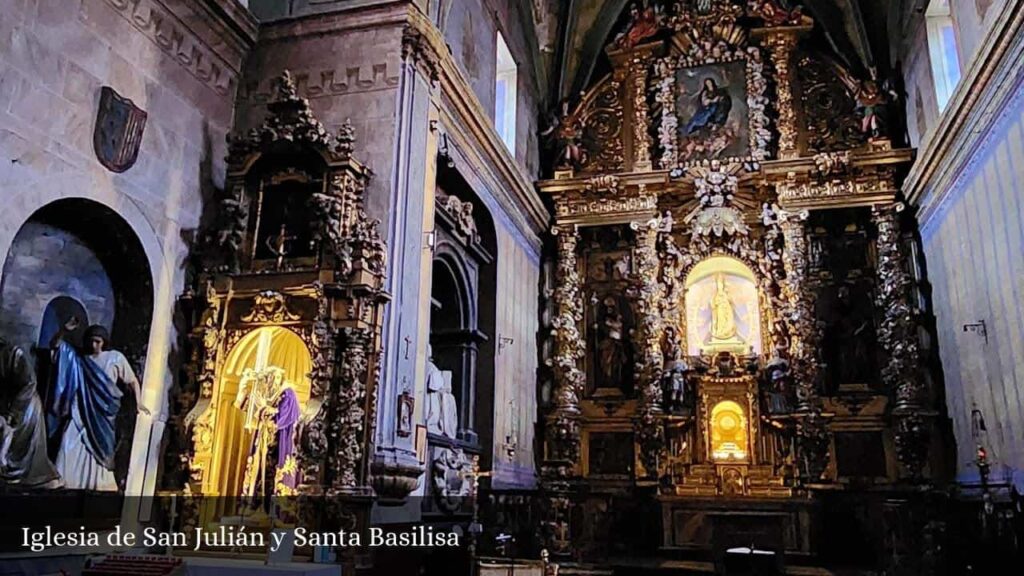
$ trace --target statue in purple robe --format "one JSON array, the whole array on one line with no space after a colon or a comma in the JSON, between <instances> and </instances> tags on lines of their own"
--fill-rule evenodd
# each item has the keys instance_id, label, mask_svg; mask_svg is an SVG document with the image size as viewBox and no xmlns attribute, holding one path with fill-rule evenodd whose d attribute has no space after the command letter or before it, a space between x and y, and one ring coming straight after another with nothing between
<instances>
[{"instance_id":1,"label":"statue in purple robe","mask_svg":"<svg viewBox=\"0 0 1024 576\"><path fill-rule=\"evenodd\" d=\"M245 413L244 428L253 435L243 477L241 495L255 504L269 492L275 495L294 495L298 480L298 469L295 454L296 435L295 430L300 414L299 403L292 384L285 379L284 369L272 366L258 370L248 369L243 373L234 405ZM272 488L265 485L269 466L267 461L276 440L277 456Z\"/></svg>"}]
</instances>

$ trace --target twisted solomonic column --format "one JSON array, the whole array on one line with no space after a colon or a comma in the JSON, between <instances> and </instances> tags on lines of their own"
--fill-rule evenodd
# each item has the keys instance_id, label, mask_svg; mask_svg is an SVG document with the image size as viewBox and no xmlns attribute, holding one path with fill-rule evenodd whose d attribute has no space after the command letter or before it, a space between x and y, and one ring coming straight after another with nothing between
<instances>
[{"instance_id":1,"label":"twisted solomonic column","mask_svg":"<svg viewBox=\"0 0 1024 576\"><path fill-rule=\"evenodd\" d=\"M662 305L664 288L659 279L659 262L657 247L660 218L655 218L647 222L631 224L636 236L636 255L638 295L636 300L637 324L637 346L640 389L636 430L642 462L649 478L658 476L658 464L664 450L664 441L661 416L663 412L660 381L663 367L662 336L663 332Z\"/></svg>"},{"instance_id":2,"label":"twisted solomonic column","mask_svg":"<svg viewBox=\"0 0 1024 576\"><path fill-rule=\"evenodd\" d=\"M556 226L553 230L557 243L557 266L554 298L556 311L552 321L554 348L553 366L554 382L552 409L547 418L547 439L549 451L548 460L555 461L568 469L574 468L578 462L580 448L579 411L579 398L585 383L585 374L579 365L586 352L580 327L583 318L583 308L581 296L581 281L578 269L576 252L579 236L576 226Z\"/></svg>"},{"instance_id":3,"label":"twisted solomonic column","mask_svg":"<svg viewBox=\"0 0 1024 576\"><path fill-rule=\"evenodd\" d=\"M896 429L895 437L897 457L912 479L920 479L926 462L929 443L930 413L926 410L927 394L926 383L920 371L920 356L918 335L911 302L911 288L913 281L906 268L900 240L900 228L898 214L902 209L902 203L872 207L872 218L877 228L877 275L878 287L876 305L882 316L877 335L878 341L888 358L888 362L881 372L883 382L896 398L892 412Z\"/></svg>"},{"instance_id":4,"label":"twisted solomonic column","mask_svg":"<svg viewBox=\"0 0 1024 576\"><path fill-rule=\"evenodd\" d=\"M808 246L804 221L808 218L805 212L798 214L784 214L780 224L784 240L783 255L785 279L782 283L782 294L785 305L784 315L789 339L788 351L791 369L796 388L796 423L801 475L806 482L816 482L820 480L829 463L829 440L827 423L821 413L818 385L820 374L818 355L820 340L820 329L816 318L813 303L814 293L808 279Z\"/></svg>"}]
</instances>

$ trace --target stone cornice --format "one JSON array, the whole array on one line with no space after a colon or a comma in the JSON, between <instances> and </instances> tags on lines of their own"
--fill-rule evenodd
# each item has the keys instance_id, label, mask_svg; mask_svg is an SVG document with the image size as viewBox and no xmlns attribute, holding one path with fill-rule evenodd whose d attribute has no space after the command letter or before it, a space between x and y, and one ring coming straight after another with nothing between
<instances>
[{"instance_id":1,"label":"stone cornice","mask_svg":"<svg viewBox=\"0 0 1024 576\"><path fill-rule=\"evenodd\" d=\"M426 16L411 8L405 38L407 44L414 42L416 46L408 48L411 58L425 60L441 91L444 107L443 113L450 117L444 124L451 126L458 126L466 130L466 136L476 144L474 148L493 174L496 186L490 190L500 202L505 194L516 209L510 216L515 220L524 219L522 223L537 236L547 230L551 217L533 186L500 139L488 115L454 60L441 33Z\"/></svg>"},{"instance_id":2,"label":"stone cornice","mask_svg":"<svg viewBox=\"0 0 1024 576\"><path fill-rule=\"evenodd\" d=\"M183 2L171 2L163 0L105 0L106 4L182 66L199 81L218 94L233 97L243 62L256 40L257 24L252 15L234 0L190 0Z\"/></svg>"},{"instance_id":3,"label":"stone cornice","mask_svg":"<svg viewBox=\"0 0 1024 576\"><path fill-rule=\"evenodd\" d=\"M403 26L409 21L409 13L415 10L408 1L399 0L366 6L344 6L325 12L278 19L262 24L260 30L260 42L270 42L308 35L331 34L360 29L378 28L389 26Z\"/></svg>"},{"instance_id":4,"label":"stone cornice","mask_svg":"<svg viewBox=\"0 0 1024 576\"><path fill-rule=\"evenodd\" d=\"M1024 0L1008 0L969 65L964 68L965 74L940 120L921 145L918 157L904 182L904 193L909 202L920 205L919 218L923 227L953 191L960 177L966 170L999 119L1000 113L1014 96L1020 80L1024 75Z\"/></svg>"}]
</instances>

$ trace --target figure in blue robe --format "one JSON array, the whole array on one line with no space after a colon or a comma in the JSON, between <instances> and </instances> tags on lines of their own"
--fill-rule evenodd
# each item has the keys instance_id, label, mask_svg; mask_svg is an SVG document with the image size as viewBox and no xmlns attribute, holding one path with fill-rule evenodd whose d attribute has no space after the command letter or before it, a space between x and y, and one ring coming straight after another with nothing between
<instances>
[{"instance_id":1,"label":"figure in blue robe","mask_svg":"<svg viewBox=\"0 0 1024 576\"><path fill-rule=\"evenodd\" d=\"M116 445L116 420L123 395L117 384L122 383L137 397L140 412L149 413L141 404L138 380L126 358L119 352L108 349L109 333L102 326L91 326L86 330L84 341L87 351L84 355L62 339L65 332L73 331L78 325L78 318L72 318L54 338L53 351L57 372L47 416L47 426L51 439L60 438L60 446L55 465L62 478L66 488L115 492L118 488L114 475L114 457Z\"/></svg>"},{"instance_id":2,"label":"figure in blue robe","mask_svg":"<svg viewBox=\"0 0 1024 576\"><path fill-rule=\"evenodd\" d=\"M718 87L714 78L705 78L701 91L697 96L697 110L686 125L683 133L688 136L706 129L708 131L722 127L727 121L732 104L731 99L726 89Z\"/></svg>"}]
</instances>

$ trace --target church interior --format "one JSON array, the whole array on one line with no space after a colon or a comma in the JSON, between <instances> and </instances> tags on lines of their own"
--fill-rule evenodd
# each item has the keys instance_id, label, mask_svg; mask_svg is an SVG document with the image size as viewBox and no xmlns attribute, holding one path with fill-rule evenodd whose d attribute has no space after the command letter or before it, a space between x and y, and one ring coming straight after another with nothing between
<instances>
[{"instance_id":1,"label":"church interior","mask_svg":"<svg viewBox=\"0 0 1024 576\"><path fill-rule=\"evenodd\" d=\"M997 574L1024 558L1024 141L1024 0L0 0L0 509L0 574L361 574L582 575L785 574L857 576ZM133 530L196 535L196 541L29 543L32 529L108 535ZM364 535L362 543L303 538L302 532ZM220 543L203 534L250 535ZM369 533L396 537L378 546Z\"/></svg>"}]
</instances>

